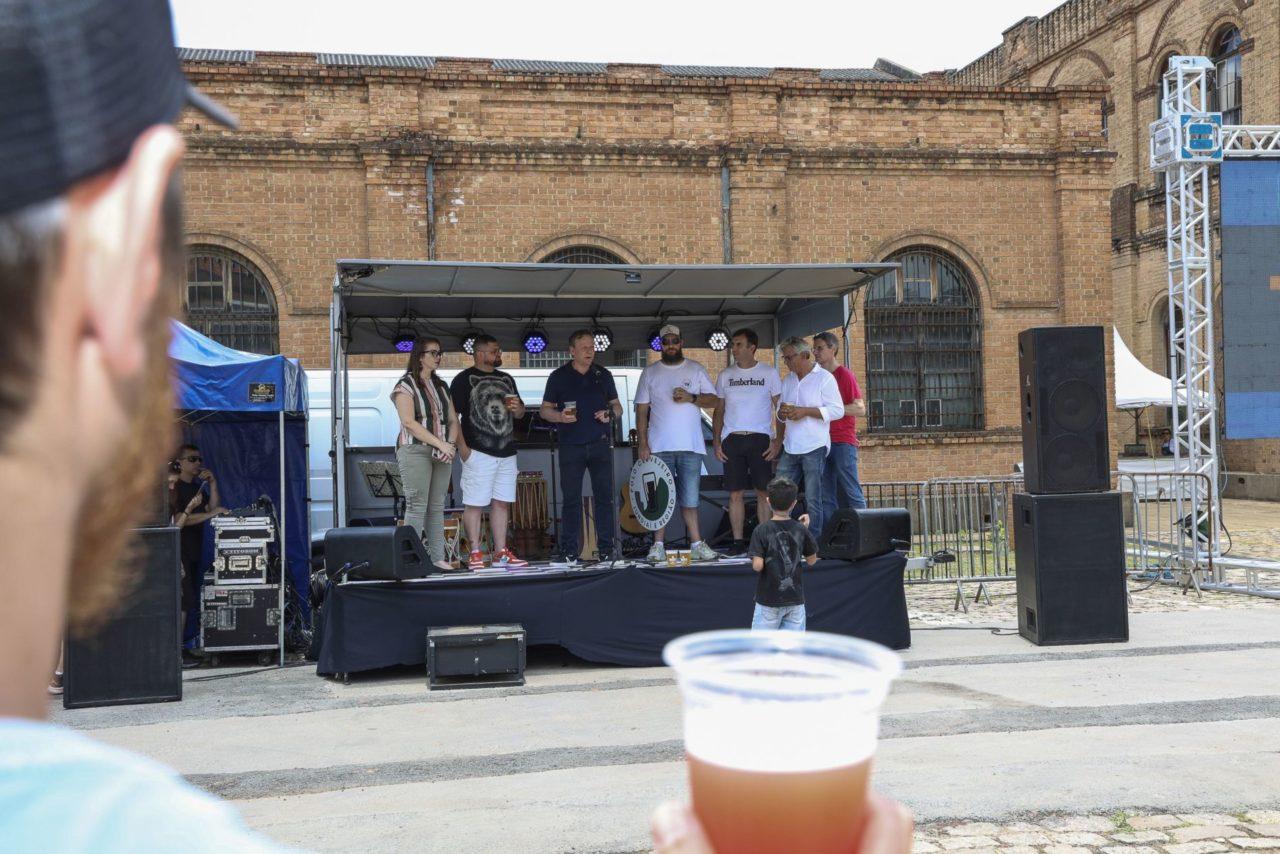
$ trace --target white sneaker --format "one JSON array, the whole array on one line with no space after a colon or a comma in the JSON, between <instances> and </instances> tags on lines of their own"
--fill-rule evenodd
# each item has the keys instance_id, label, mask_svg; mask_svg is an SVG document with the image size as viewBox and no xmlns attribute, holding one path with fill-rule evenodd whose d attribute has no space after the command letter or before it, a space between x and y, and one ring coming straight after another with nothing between
<instances>
[{"instance_id":1,"label":"white sneaker","mask_svg":"<svg viewBox=\"0 0 1280 854\"><path fill-rule=\"evenodd\" d=\"M579 560L575 557L568 557L558 554L551 558L550 562L550 566L560 568L577 568L579 565Z\"/></svg>"},{"instance_id":2,"label":"white sneaker","mask_svg":"<svg viewBox=\"0 0 1280 854\"><path fill-rule=\"evenodd\" d=\"M719 554L703 541L690 549L690 561L714 561L719 560Z\"/></svg>"},{"instance_id":3,"label":"white sneaker","mask_svg":"<svg viewBox=\"0 0 1280 854\"><path fill-rule=\"evenodd\" d=\"M663 541L655 541L647 554L646 558L650 563L657 564L665 564L667 559L665 547Z\"/></svg>"}]
</instances>

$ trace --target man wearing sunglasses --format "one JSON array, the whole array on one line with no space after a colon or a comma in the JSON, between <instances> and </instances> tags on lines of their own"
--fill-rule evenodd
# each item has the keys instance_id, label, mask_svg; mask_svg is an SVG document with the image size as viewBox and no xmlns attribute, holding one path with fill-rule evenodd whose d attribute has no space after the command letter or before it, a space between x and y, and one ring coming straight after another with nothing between
<instances>
[{"instance_id":1,"label":"man wearing sunglasses","mask_svg":"<svg viewBox=\"0 0 1280 854\"><path fill-rule=\"evenodd\" d=\"M666 464L675 478L678 501L688 534L692 561L716 560L718 556L702 539L697 515L701 471L706 450L701 409L714 407L718 401L713 384L704 366L683 356L681 331L673 324L664 324L659 331L662 347L661 360L647 366L641 374L635 399L637 410L638 456L642 461L655 454ZM655 540L646 559L656 564L665 563L665 528L655 532Z\"/></svg>"},{"instance_id":2,"label":"man wearing sunglasses","mask_svg":"<svg viewBox=\"0 0 1280 854\"><path fill-rule=\"evenodd\" d=\"M198 447L192 444L184 444L179 449L173 461L173 472L170 484L170 511L175 525L180 528L180 556L182 569L181 600L184 637L188 618L198 613L199 596L203 569L202 563L203 545L207 520L228 512L222 507L215 474L203 466L203 460ZM183 667L196 667L200 662L183 650Z\"/></svg>"}]
</instances>

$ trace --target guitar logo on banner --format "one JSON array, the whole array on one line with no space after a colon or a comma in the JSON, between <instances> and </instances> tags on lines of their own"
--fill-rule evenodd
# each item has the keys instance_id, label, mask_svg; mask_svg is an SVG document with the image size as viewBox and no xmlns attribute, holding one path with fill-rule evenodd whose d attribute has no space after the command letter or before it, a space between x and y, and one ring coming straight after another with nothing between
<instances>
[{"instance_id":1,"label":"guitar logo on banner","mask_svg":"<svg viewBox=\"0 0 1280 854\"><path fill-rule=\"evenodd\" d=\"M660 458L653 456L646 460L638 461L633 465L629 480L629 492L636 519L646 530L655 531L666 526L674 513L676 502L675 480L670 470Z\"/></svg>"}]
</instances>

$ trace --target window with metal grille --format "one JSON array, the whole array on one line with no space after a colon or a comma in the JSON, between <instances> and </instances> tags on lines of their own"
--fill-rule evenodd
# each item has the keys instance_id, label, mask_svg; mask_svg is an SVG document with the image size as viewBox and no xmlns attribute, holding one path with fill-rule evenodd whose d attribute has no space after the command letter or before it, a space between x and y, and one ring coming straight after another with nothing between
<instances>
[{"instance_id":1,"label":"window with metal grille","mask_svg":"<svg viewBox=\"0 0 1280 854\"><path fill-rule=\"evenodd\" d=\"M194 329L226 346L243 351L264 354L278 354L278 313L272 291L258 268L245 258L225 250L208 247L193 247L188 253L186 280L182 295L186 323Z\"/></svg>"},{"instance_id":2,"label":"window with metal grille","mask_svg":"<svg viewBox=\"0 0 1280 854\"><path fill-rule=\"evenodd\" d=\"M1214 40L1212 60L1216 71L1215 82L1210 92L1210 111L1222 112L1222 124L1243 124L1241 58L1240 49L1242 40L1239 30L1232 25L1222 29Z\"/></svg>"},{"instance_id":3,"label":"window with metal grille","mask_svg":"<svg viewBox=\"0 0 1280 854\"><path fill-rule=\"evenodd\" d=\"M541 263L574 264L623 264L628 263L616 254L598 247L586 245L573 245L556 250L541 259ZM520 367L543 368L557 368L569 359L568 350L547 350L539 354L520 353ZM610 350L599 363L617 367L644 367L647 363L647 350Z\"/></svg>"},{"instance_id":4,"label":"window with metal grille","mask_svg":"<svg viewBox=\"0 0 1280 854\"><path fill-rule=\"evenodd\" d=\"M882 274L868 288L864 312L866 329L868 429L879 432L916 432L940 430L970 430L983 428L981 369L981 324L975 285L964 267L948 255L932 249L909 249L888 259L902 263L901 269Z\"/></svg>"}]
</instances>

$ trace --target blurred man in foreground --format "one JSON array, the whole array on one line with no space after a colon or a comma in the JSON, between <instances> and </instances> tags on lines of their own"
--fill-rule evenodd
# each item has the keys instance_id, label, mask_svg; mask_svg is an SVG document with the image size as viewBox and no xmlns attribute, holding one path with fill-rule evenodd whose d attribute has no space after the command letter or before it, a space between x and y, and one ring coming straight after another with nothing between
<instances>
[{"instance_id":1,"label":"blurred man in foreground","mask_svg":"<svg viewBox=\"0 0 1280 854\"><path fill-rule=\"evenodd\" d=\"M270 842L247 831L230 806L193 788L158 764L44 722L47 699L44 683L68 622L73 632L91 629L129 588L129 562L120 560L130 528L171 444L172 416L166 357L167 310L183 267L182 224L178 174L184 144L172 125L185 103L193 103L217 121L235 122L225 111L188 86L178 67L168 6L161 0L0 0L0 293L0 555L0 681L0 838L6 851L275 851Z\"/></svg>"}]
</instances>

